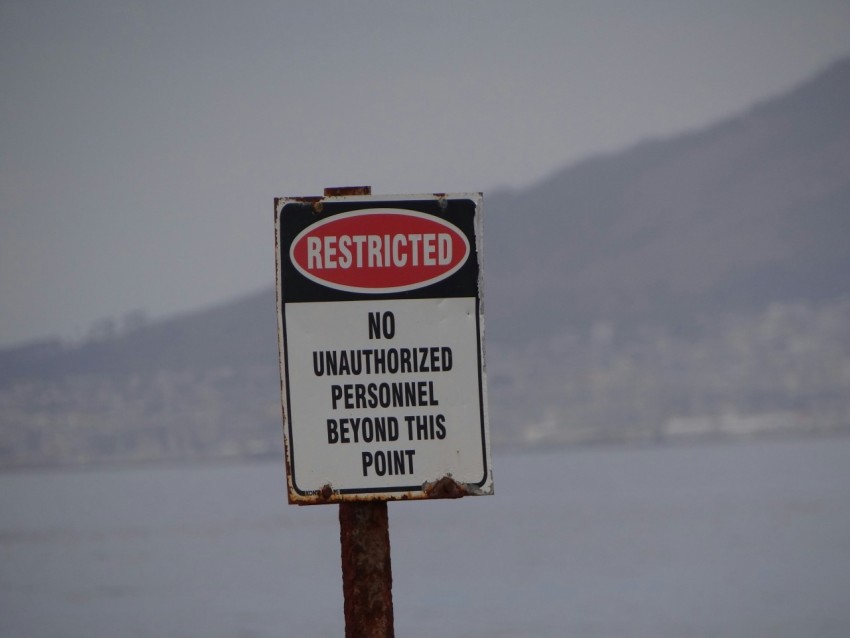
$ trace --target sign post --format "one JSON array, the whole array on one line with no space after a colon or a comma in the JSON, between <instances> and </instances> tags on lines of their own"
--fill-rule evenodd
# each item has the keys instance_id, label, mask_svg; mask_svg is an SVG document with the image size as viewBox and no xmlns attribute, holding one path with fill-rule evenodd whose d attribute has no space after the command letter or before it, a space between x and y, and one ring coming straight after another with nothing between
<instances>
[{"instance_id":1,"label":"sign post","mask_svg":"<svg viewBox=\"0 0 850 638\"><path fill-rule=\"evenodd\" d=\"M289 502L295 504L339 503L347 636L392 636L392 606L386 501L446 498L489 494L493 491L483 349L481 193L373 196L369 187L326 189L325 196L275 199L278 325ZM358 615L370 619L371 625L350 626Z\"/></svg>"}]
</instances>

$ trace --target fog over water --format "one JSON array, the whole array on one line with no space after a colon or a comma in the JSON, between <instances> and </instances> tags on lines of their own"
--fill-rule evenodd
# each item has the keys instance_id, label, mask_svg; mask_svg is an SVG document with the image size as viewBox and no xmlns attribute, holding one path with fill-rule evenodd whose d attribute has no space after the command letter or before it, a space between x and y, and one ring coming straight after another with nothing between
<instances>
[{"instance_id":1,"label":"fog over water","mask_svg":"<svg viewBox=\"0 0 850 638\"><path fill-rule=\"evenodd\" d=\"M516 636L681 637L748 636L844 638L850 631L846 594L850 585L850 441L843 437L695 446L638 448L585 448L562 453L497 455L494 461L496 495L452 501L389 504L396 633L405 636ZM343 633L337 506L286 506L283 463L257 465L0 474L0 634L7 636L93 638L166 636L199 637L335 636Z\"/></svg>"}]
</instances>

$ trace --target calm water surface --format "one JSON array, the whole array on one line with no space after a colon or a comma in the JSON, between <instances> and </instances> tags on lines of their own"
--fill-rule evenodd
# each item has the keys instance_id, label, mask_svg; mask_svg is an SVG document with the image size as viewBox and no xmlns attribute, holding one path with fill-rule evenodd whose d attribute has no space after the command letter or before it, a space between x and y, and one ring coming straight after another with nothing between
<instances>
[{"instance_id":1,"label":"calm water surface","mask_svg":"<svg viewBox=\"0 0 850 638\"><path fill-rule=\"evenodd\" d=\"M771 441L703 446L629 449L601 448L547 454L495 455L495 496L450 502L390 503L396 634L405 637L581 636L670 638L732 636L781 638L850 636L850 438L803 441ZM286 505L282 463L244 466L0 474L0 637L115 637L235 638L341 636L343 632L337 506L294 507Z\"/></svg>"}]
</instances>

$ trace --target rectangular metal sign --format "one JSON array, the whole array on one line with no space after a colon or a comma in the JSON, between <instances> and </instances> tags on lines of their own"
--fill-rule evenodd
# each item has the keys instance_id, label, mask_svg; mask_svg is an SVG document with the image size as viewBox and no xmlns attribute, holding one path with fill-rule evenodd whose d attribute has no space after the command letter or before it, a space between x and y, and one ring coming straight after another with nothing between
<instances>
[{"instance_id":1,"label":"rectangular metal sign","mask_svg":"<svg viewBox=\"0 0 850 638\"><path fill-rule=\"evenodd\" d=\"M481 193L394 196L366 195L313 198L280 198L275 201L278 324L289 501L300 504L327 503L349 500L442 498L492 493L483 332L482 291L482 197Z\"/></svg>"}]
</instances>

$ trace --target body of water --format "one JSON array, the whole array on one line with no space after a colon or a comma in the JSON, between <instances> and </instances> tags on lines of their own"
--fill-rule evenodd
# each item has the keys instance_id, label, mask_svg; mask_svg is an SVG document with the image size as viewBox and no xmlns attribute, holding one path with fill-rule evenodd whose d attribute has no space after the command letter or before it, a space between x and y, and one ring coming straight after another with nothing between
<instances>
[{"instance_id":1,"label":"body of water","mask_svg":"<svg viewBox=\"0 0 850 638\"><path fill-rule=\"evenodd\" d=\"M407 637L557 636L673 638L731 636L783 638L850 636L850 438L736 443L687 447L597 448L542 454L495 455L495 496L446 501L390 503L396 635ZM283 464L2 474L0 482L0 637L242 638L342 636L343 622L337 506L294 507L286 504Z\"/></svg>"}]
</instances>

